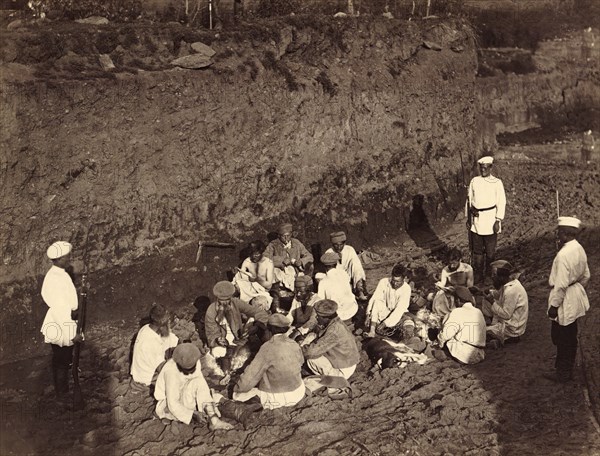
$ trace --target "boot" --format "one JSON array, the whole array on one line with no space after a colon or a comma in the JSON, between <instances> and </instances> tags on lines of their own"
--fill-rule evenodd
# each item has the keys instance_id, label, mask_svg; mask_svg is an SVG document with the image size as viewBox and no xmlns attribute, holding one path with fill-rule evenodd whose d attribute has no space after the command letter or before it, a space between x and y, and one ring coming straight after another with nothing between
<instances>
[{"instance_id":1,"label":"boot","mask_svg":"<svg viewBox=\"0 0 600 456\"><path fill-rule=\"evenodd\" d=\"M249 422L253 413L262 409L262 405L258 396L255 400L254 398L246 402L239 402L227 399L223 399L217 404L222 417L228 418L236 421L242 424L245 430Z\"/></svg>"},{"instance_id":2,"label":"boot","mask_svg":"<svg viewBox=\"0 0 600 456\"><path fill-rule=\"evenodd\" d=\"M53 367L53 376L54 386L57 397L63 397L69 390L69 369Z\"/></svg>"}]
</instances>

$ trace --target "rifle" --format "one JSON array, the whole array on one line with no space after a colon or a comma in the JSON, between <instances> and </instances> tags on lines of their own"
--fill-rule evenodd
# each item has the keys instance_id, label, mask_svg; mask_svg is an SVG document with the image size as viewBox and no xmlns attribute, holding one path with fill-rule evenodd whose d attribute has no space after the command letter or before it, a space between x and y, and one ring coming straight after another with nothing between
<instances>
[{"instance_id":1,"label":"rifle","mask_svg":"<svg viewBox=\"0 0 600 456\"><path fill-rule=\"evenodd\" d=\"M79 373L79 366L81 347L82 342L85 340L84 333L86 316L87 298L87 275L84 271L82 275L81 288L81 300L77 324L76 336L74 339L74 346L72 368L72 373L74 385L73 404L73 410L81 410L84 406L84 402L80 384Z\"/></svg>"},{"instance_id":2,"label":"rifle","mask_svg":"<svg viewBox=\"0 0 600 456\"><path fill-rule=\"evenodd\" d=\"M81 277L81 300L78 311L76 334L73 340L74 344L72 367L72 375L74 384L73 391L73 410L81 410L85 405L80 384L79 373L79 365L81 349L81 345L85 338L84 334L86 321L87 301L88 284L87 279L88 272L87 263L89 229L86 239L86 249L83 260L84 264L84 270Z\"/></svg>"},{"instance_id":3,"label":"rifle","mask_svg":"<svg viewBox=\"0 0 600 456\"><path fill-rule=\"evenodd\" d=\"M468 241L469 247L470 263L473 267L474 256L473 251L473 233L471 230L472 222L473 222L472 218L470 198L468 198L467 201L468 206L467 207L467 219L469 227L468 230Z\"/></svg>"}]
</instances>

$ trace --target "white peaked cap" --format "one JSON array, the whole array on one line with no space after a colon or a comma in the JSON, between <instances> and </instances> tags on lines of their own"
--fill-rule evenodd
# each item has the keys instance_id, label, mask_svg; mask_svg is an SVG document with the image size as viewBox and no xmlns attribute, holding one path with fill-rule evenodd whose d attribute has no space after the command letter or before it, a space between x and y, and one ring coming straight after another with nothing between
<instances>
[{"instance_id":1,"label":"white peaked cap","mask_svg":"<svg viewBox=\"0 0 600 456\"><path fill-rule=\"evenodd\" d=\"M492 164L494 159L493 158L492 156L483 156L485 157L481 157L478 161L479 164Z\"/></svg>"},{"instance_id":2,"label":"white peaked cap","mask_svg":"<svg viewBox=\"0 0 600 456\"><path fill-rule=\"evenodd\" d=\"M52 260L60 258L66 255L71 252L72 248L71 244L65 241L57 241L50 246L47 250L47 254L48 258Z\"/></svg>"},{"instance_id":3,"label":"white peaked cap","mask_svg":"<svg viewBox=\"0 0 600 456\"><path fill-rule=\"evenodd\" d=\"M558 226L565 226L569 227L580 228L581 226L581 221L575 217L568 217L564 216L558 218Z\"/></svg>"}]
</instances>

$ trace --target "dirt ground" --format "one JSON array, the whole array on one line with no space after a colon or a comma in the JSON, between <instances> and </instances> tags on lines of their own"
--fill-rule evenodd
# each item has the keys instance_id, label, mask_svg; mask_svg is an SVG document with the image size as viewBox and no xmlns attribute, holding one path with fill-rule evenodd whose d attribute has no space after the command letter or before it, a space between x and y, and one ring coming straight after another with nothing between
<instances>
[{"instance_id":1,"label":"dirt ground","mask_svg":"<svg viewBox=\"0 0 600 456\"><path fill-rule=\"evenodd\" d=\"M509 259L522 271L522 281L529 293L530 311L527 333L520 344L486 352L486 360L476 366L462 366L452 361L431 361L426 364L383 370L373 369L364 353L352 383L356 394L350 399L335 401L320 395L309 396L294 408L259 412L247 429L211 432L205 427L163 422L152 417L152 400L132 393L128 388L129 346L141 313L135 312L118 322L98 324L90 329L82 356L82 384L87 400L85 411L73 412L54 402L47 356L10 365L11 375L3 375L0 391L2 411L1 454L130 455L157 454L192 455L358 454L455 455L600 455L600 356L598 351L600 319L600 282L595 278L600 268L600 173L597 163L580 168L573 158L578 145L568 142L559 147L561 156L547 153L548 145L511 146L500 151L506 158L498 161L495 171L504 181L508 198L507 220L500 240L499 257ZM577 214L587 225L580 239L587 252L592 278L588 291L592 308L580 323L580 353L574 381L566 385L553 384L540 376L552 367L555 350L550 341L550 325L545 315L548 290L547 279L554 254L555 189L559 190L562 214ZM453 224L403 236L374 239L368 249L381 255L382 262L371 265L367 271L369 288L372 292L378 279L386 275L393 260L404 260L413 268L422 266L432 273L441 268L434 249L443 243L467 248L463 221L459 217ZM178 255L168 258L158 258L145 268L146 280L163 280L169 293L176 293L176 283L170 284ZM197 338L190 320L195 308L188 301L173 309L183 319L174 327L179 336ZM214 256L215 279L234 257ZM209 256L205 263L210 270L214 265Z\"/></svg>"}]
</instances>

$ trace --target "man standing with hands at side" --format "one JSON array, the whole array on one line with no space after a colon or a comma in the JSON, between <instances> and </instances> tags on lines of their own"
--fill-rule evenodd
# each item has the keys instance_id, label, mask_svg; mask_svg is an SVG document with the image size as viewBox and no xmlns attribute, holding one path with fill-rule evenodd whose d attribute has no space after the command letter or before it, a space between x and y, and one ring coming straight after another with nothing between
<instances>
[{"instance_id":1,"label":"man standing with hands at side","mask_svg":"<svg viewBox=\"0 0 600 456\"><path fill-rule=\"evenodd\" d=\"M493 163L493 157L485 156L478 160L480 175L473 178L470 183L468 191L468 198L466 203L467 219L467 228L470 232L470 245L472 254L471 263L474 270L475 283L480 285L484 281L486 268L494 261L497 241L497 234L501 232L501 223L505 216L506 198L502 181L491 174Z\"/></svg>"},{"instance_id":2,"label":"man standing with hands at side","mask_svg":"<svg viewBox=\"0 0 600 456\"><path fill-rule=\"evenodd\" d=\"M78 307L78 297L76 289L71 277L66 270L70 264L70 255L73 245L64 241L59 241L52 244L47 250L47 255L53 264L46 274L42 286L41 295L48 308L41 330L45 343L50 343L52 350L52 369L55 392L58 398L62 398L69 390L69 372L71 368L73 355L73 339L76 335L77 324L75 320Z\"/></svg>"},{"instance_id":3,"label":"man standing with hands at side","mask_svg":"<svg viewBox=\"0 0 600 456\"><path fill-rule=\"evenodd\" d=\"M585 288L590 278L590 274L585 251L576 239L580 229L581 221L574 217L559 217L557 234L561 247L554 260L549 279L549 284L552 288L548 302L548 317L552 320L551 333L552 342L557 348L557 353L555 365L555 373L543 376L555 382L564 383L572 379L573 370L577 351L577 319L585 315L589 307L589 303Z\"/></svg>"}]
</instances>

